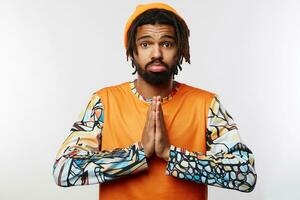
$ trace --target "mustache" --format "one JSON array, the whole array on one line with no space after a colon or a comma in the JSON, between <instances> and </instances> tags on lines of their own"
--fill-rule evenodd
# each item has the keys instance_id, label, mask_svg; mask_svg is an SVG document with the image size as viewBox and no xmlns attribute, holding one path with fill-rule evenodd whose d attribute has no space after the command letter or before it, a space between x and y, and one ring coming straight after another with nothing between
<instances>
[{"instance_id":1,"label":"mustache","mask_svg":"<svg viewBox=\"0 0 300 200\"><path fill-rule=\"evenodd\" d=\"M159 64L167 68L168 70L169 68L168 64L164 63L161 59L156 59L151 61L145 65L145 69L146 69L150 66L155 63L155 64Z\"/></svg>"}]
</instances>

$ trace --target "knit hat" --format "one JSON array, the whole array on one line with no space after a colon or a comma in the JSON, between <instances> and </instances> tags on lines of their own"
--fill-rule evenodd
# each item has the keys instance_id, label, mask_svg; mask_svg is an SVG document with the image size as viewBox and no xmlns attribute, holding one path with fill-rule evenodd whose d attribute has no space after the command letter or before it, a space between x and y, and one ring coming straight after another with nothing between
<instances>
[{"instance_id":1,"label":"knit hat","mask_svg":"<svg viewBox=\"0 0 300 200\"><path fill-rule=\"evenodd\" d=\"M127 33L132 24L134 20L146 11L152 9L164 9L169 11L173 13L179 17L183 20L181 16L179 15L175 9L168 5L163 3L160 3L156 2L158 3L141 4L136 7L136 9L130 17L127 22L125 27L124 38L124 44L126 49L127 47L127 42L128 38L127 37Z\"/></svg>"}]
</instances>

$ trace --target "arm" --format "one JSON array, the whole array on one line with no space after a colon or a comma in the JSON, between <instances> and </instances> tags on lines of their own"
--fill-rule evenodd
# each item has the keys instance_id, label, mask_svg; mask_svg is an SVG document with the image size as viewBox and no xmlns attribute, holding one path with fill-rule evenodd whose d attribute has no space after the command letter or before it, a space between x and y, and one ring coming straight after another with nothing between
<instances>
[{"instance_id":1,"label":"arm","mask_svg":"<svg viewBox=\"0 0 300 200\"><path fill-rule=\"evenodd\" d=\"M98 95L94 94L85 110L80 116L79 120L74 123L70 134L62 145L57 155L53 168L53 175L57 185L67 187L77 185L84 185L101 183L119 178L143 170L147 168L147 164L143 148L140 142L138 142L124 149L116 149L112 151L101 151L102 130L104 121L104 109L101 100Z\"/></svg>"},{"instance_id":2,"label":"arm","mask_svg":"<svg viewBox=\"0 0 300 200\"><path fill-rule=\"evenodd\" d=\"M207 151L206 155L195 152L190 152L184 149L175 147L171 145L169 159L166 174L182 179L194 181L200 183L246 192L251 192L254 188L257 176L254 167L254 158L250 149L241 142L239 134L236 125L231 117L220 103L219 99L215 97L211 104L208 115L208 123L206 132L207 142Z\"/></svg>"}]
</instances>

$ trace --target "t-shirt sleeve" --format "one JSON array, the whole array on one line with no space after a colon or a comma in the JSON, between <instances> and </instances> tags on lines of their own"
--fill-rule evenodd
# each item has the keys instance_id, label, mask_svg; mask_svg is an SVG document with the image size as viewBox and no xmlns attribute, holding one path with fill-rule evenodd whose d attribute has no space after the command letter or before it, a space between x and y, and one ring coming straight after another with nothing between
<instances>
[{"instance_id":1,"label":"t-shirt sleeve","mask_svg":"<svg viewBox=\"0 0 300 200\"><path fill-rule=\"evenodd\" d=\"M254 166L254 157L252 151L242 142L236 125L232 118L220 102L219 98L216 95L211 102L207 118L206 141L207 139L207 152L204 154L197 152L192 152L182 148L171 145L169 159L166 171L166 174L178 178L196 182L245 192L249 192L253 190L256 183L256 179L257 177Z\"/></svg>"},{"instance_id":2,"label":"t-shirt sleeve","mask_svg":"<svg viewBox=\"0 0 300 200\"><path fill-rule=\"evenodd\" d=\"M117 179L124 176L141 171L148 168L144 150L140 142L137 142L125 148L118 148L111 151L103 150L101 149L102 135L102 131L104 123L104 107L100 97L95 93L94 93L88 104L72 127L69 135L59 149L53 168L53 175L57 185L65 187L79 185L85 185L101 183Z\"/></svg>"}]
</instances>

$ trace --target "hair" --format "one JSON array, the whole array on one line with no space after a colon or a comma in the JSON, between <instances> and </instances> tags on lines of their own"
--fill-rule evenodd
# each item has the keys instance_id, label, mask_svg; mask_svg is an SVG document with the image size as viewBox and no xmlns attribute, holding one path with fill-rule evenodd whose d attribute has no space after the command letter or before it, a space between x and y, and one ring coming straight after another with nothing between
<instances>
[{"instance_id":1,"label":"hair","mask_svg":"<svg viewBox=\"0 0 300 200\"><path fill-rule=\"evenodd\" d=\"M181 65L184 57L186 63L190 63L189 40L188 40L190 32L184 20L172 12L167 10L161 9L151 9L146 11L139 16L134 20L127 33L127 39L128 37L127 44L126 55L128 61L128 57L134 58L133 54L136 53L137 55L136 38L137 28L142 25L149 24L155 25L156 23L161 24L165 24L173 26L175 30L176 43L177 47L177 61L176 68L174 71L174 75L178 75L178 70L182 70ZM131 66L136 70L131 74L136 74L137 70L132 60Z\"/></svg>"}]
</instances>

